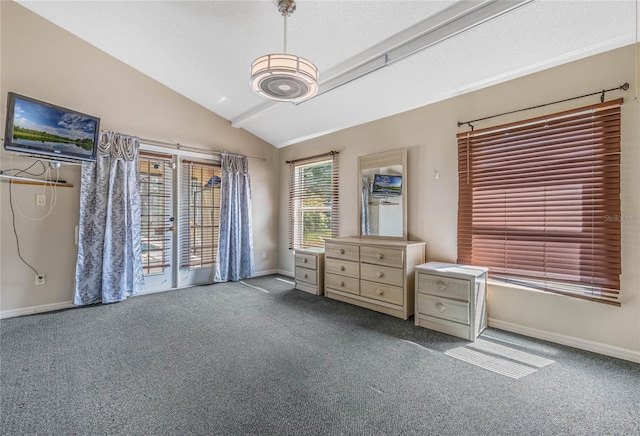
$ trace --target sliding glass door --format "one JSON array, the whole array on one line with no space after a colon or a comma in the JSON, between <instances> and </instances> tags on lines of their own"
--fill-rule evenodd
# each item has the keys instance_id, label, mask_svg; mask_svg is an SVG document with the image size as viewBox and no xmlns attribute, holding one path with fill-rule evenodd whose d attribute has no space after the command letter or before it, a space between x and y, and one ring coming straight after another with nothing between
<instances>
[{"instance_id":1,"label":"sliding glass door","mask_svg":"<svg viewBox=\"0 0 640 436\"><path fill-rule=\"evenodd\" d=\"M160 154L142 152L140 156L139 171L139 181L141 200L141 228L142 260L145 279L144 292L150 292L166 290L174 287L174 248L175 217L173 211L174 198L173 191L173 156Z\"/></svg>"},{"instance_id":2,"label":"sliding glass door","mask_svg":"<svg viewBox=\"0 0 640 436\"><path fill-rule=\"evenodd\" d=\"M213 282L218 243L218 230L220 210L220 196L221 170L219 165L191 160L183 160L181 166L180 195L181 195L179 219L180 223L179 266L180 286L207 283Z\"/></svg>"},{"instance_id":3,"label":"sliding glass door","mask_svg":"<svg viewBox=\"0 0 640 436\"><path fill-rule=\"evenodd\" d=\"M145 277L145 294L174 288L209 283L213 282L218 243L218 229L220 209L220 197L221 169L219 165L204 158L200 161L190 160L177 155L170 155L147 150L140 153L139 176L141 200L141 233L143 266Z\"/></svg>"}]
</instances>

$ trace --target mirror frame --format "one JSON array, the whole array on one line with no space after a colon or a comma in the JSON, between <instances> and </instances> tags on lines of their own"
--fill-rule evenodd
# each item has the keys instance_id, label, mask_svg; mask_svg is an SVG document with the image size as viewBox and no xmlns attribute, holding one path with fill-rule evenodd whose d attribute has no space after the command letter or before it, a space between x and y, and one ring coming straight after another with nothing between
<instances>
[{"instance_id":1,"label":"mirror frame","mask_svg":"<svg viewBox=\"0 0 640 436\"><path fill-rule=\"evenodd\" d=\"M407 149L404 148L358 157L357 186L361 186L362 174L363 170L371 169L395 165L402 165L402 176L403 180L402 187L402 213L403 217L402 228L402 236L362 235L362 191L359 187L357 190L358 200L358 234L360 238L375 239L402 240L407 240L408 229L407 224L408 183L407 174Z\"/></svg>"}]
</instances>

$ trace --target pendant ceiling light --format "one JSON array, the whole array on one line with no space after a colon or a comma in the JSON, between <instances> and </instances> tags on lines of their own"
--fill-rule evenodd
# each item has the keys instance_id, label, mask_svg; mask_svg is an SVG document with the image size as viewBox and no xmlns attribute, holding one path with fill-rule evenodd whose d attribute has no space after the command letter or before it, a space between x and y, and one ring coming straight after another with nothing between
<instances>
[{"instance_id":1,"label":"pendant ceiling light","mask_svg":"<svg viewBox=\"0 0 640 436\"><path fill-rule=\"evenodd\" d=\"M318 70L312 62L298 56L287 54L287 19L297 8L294 0L277 0L278 10L284 18L284 53L264 55L255 60L251 66L251 78L250 83L253 90L257 93L271 100L290 102L299 102L310 98L318 93Z\"/></svg>"}]
</instances>

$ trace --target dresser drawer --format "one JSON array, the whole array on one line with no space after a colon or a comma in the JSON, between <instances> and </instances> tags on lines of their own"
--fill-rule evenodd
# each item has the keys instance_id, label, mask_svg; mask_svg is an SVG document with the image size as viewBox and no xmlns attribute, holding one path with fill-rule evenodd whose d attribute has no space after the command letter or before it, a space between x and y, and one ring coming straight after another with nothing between
<instances>
[{"instance_id":1,"label":"dresser drawer","mask_svg":"<svg viewBox=\"0 0 640 436\"><path fill-rule=\"evenodd\" d=\"M325 268L327 273L329 273L356 278L359 278L360 275L359 270L359 263L357 262L335 259L327 258L325 264Z\"/></svg>"},{"instance_id":2,"label":"dresser drawer","mask_svg":"<svg viewBox=\"0 0 640 436\"><path fill-rule=\"evenodd\" d=\"M310 269L297 267L295 270L295 277L296 281L300 281L315 285L317 282L317 271Z\"/></svg>"},{"instance_id":3,"label":"dresser drawer","mask_svg":"<svg viewBox=\"0 0 640 436\"><path fill-rule=\"evenodd\" d=\"M351 278L343 276L332 274L327 274L325 278L326 287L345 292L357 295L360 293L360 281L356 278Z\"/></svg>"},{"instance_id":4,"label":"dresser drawer","mask_svg":"<svg viewBox=\"0 0 640 436\"><path fill-rule=\"evenodd\" d=\"M362 280L360 287L360 296L366 297L398 305L403 305L404 300L403 296L404 292L402 287L393 286Z\"/></svg>"},{"instance_id":5,"label":"dresser drawer","mask_svg":"<svg viewBox=\"0 0 640 436\"><path fill-rule=\"evenodd\" d=\"M361 262L376 264L401 268L403 267L403 251L398 249L382 248L378 247L362 246L360 252L360 258Z\"/></svg>"},{"instance_id":6,"label":"dresser drawer","mask_svg":"<svg viewBox=\"0 0 640 436\"><path fill-rule=\"evenodd\" d=\"M295 267L301 267L315 270L317 267L316 263L318 257L314 255L305 254L301 253L295 253Z\"/></svg>"},{"instance_id":7,"label":"dresser drawer","mask_svg":"<svg viewBox=\"0 0 640 436\"><path fill-rule=\"evenodd\" d=\"M345 244L329 243L325 243L325 249L326 257L355 261L359 261L360 257L359 252L359 246Z\"/></svg>"},{"instance_id":8,"label":"dresser drawer","mask_svg":"<svg viewBox=\"0 0 640 436\"><path fill-rule=\"evenodd\" d=\"M418 294L418 307L419 313L428 315L469 325L469 304L466 302L423 294Z\"/></svg>"},{"instance_id":9,"label":"dresser drawer","mask_svg":"<svg viewBox=\"0 0 640 436\"><path fill-rule=\"evenodd\" d=\"M436 275L432 275L419 272L418 275L418 292L422 293L426 293L439 296L467 301L470 301L470 282L466 280L448 277L444 277Z\"/></svg>"},{"instance_id":10,"label":"dresser drawer","mask_svg":"<svg viewBox=\"0 0 640 436\"><path fill-rule=\"evenodd\" d=\"M366 264L362 263L361 266L361 278L365 280L402 287L404 283L404 270L402 269L383 266L379 265Z\"/></svg>"}]
</instances>

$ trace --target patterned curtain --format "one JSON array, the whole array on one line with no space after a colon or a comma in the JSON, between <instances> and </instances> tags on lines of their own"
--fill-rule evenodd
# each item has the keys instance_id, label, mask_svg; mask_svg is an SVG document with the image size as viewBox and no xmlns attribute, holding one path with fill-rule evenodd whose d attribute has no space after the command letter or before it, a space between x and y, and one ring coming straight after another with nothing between
<instances>
[{"instance_id":1,"label":"patterned curtain","mask_svg":"<svg viewBox=\"0 0 640 436\"><path fill-rule=\"evenodd\" d=\"M362 235L370 235L370 222L369 199L369 182L367 176L362 176L361 183L362 194L361 196L362 208L361 206L362 214L361 218L362 220L361 227Z\"/></svg>"},{"instance_id":2,"label":"patterned curtain","mask_svg":"<svg viewBox=\"0 0 640 436\"><path fill-rule=\"evenodd\" d=\"M141 253L140 197L138 181L139 164L138 159L139 140L136 138L101 130L97 161L83 163L81 180L78 255L76 267L76 282L74 304L81 305L117 302L141 290L144 283Z\"/></svg>"},{"instance_id":3,"label":"patterned curtain","mask_svg":"<svg viewBox=\"0 0 640 436\"><path fill-rule=\"evenodd\" d=\"M221 166L222 170L219 233L218 247L216 259L215 281L236 281L252 276L254 272L253 241L251 219L251 193L247 157L222 152Z\"/></svg>"}]
</instances>

